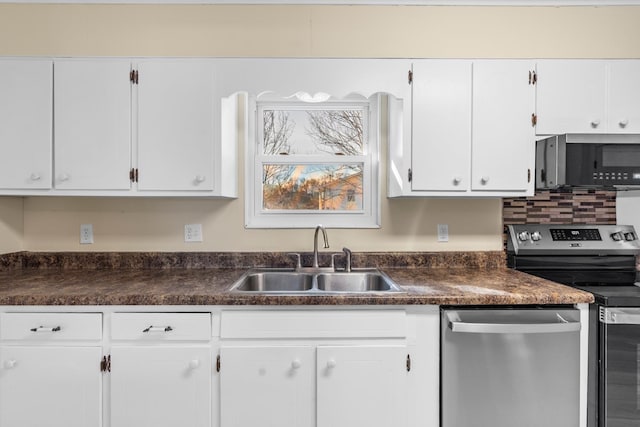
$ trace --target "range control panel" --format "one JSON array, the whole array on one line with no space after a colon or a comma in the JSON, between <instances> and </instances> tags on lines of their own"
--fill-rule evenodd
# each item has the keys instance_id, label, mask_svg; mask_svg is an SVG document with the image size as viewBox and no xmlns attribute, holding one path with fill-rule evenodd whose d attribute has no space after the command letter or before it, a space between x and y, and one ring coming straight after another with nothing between
<instances>
[{"instance_id":1,"label":"range control panel","mask_svg":"<svg viewBox=\"0 0 640 427\"><path fill-rule=\"evenodd\" d=\"M556 255L584 254L607 255L635 255L640 254L640 242L633 226L627 225L566 225L531 224L527 225L508 225L508 232L507 249L510 253L521 254Z\"/></svg>"}]
</instances>

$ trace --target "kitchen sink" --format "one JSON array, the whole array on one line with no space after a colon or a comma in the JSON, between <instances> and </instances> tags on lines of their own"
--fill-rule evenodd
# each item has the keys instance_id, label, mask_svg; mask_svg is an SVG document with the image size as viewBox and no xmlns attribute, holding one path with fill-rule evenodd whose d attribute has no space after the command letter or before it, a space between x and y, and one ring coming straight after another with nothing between
<instances>
[{"instance_id":1,"label":"kitchen sink","mask_svg":"<svg viewBox=\"0 0 640 427\"><path fill-rule=\"evenodd\" d=\"M399 288L387 277L379 272L334 272L336 273L322 274L317 275L317 284L318 290L332 292L378 292L399 291Z\"/></svg>"},{"instance_id":2,"label":"kitchen sink","mask_svg":"<svg viewBox=\"0 0 640 427\"><path fill-rule=\"evenodd\" d=\"M313 287L313 275L294 272L286 272L263 271L259 272L252 272L244 275L231 289L235 291L248 292L299 292L311 290Z\"/></svg>"},{"instance_id":3,"label":"kitchen sink","mask_svg":"<svg viewBox=\"0 0 640 427\"><path fill-rule=\"evenodd\" d=\"M309 272L261 270L245 273L232 287L231 292L279 294L310 294L351 293L401 292L403 291L389 278L383 273L377 270L361 270L349 272Z\"/></svg>"}]
</instances>

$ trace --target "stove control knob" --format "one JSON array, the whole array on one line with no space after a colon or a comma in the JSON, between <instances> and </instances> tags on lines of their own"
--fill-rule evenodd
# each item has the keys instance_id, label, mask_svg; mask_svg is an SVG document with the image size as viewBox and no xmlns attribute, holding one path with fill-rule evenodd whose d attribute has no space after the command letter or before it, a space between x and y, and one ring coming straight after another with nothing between
<instances>
[{"instance_id":1,"label":"stove control knob","mask_svg":"<svg viewBox=\"0 0 640 427\"><path fill-rule=\"evenodd\" d=\"M533 241L537 241L541 240L542 236L541 236L540 232L536 231L531 234L531 240Z\"/></svg>"},{"instance_id":2,"label":"stove control knob","mask_svg":"<svg viewBox=\"0 0 640 427\"><path fill-rule=\"evenodd\" d=\"M530 235L529 232L525 231L521 231L523 232L518 233L518 239L523 242L529 240Z\"/></svg>"},{"instance_id":3,"label":"stove control knob","mask_svg":"<svg viewBox=\"0 0 640 427\"><path fill-rule=\"evenodd\" d=\"M611 233L611 238L615 241L619 241L623 240L623 236L621 232Z\"/></svg>"},{"instance_id":4,"label":"stove control knob","mask_svg":"<svg viewBox=\"0 0 640 427\"><path fill-rule=\"evenodd\" d=\"M631 241L636 240L636 237L634 233L632 232L626 232L628 233L624 233L624 237L626 241Z\"/></svg>"}]
</instances>

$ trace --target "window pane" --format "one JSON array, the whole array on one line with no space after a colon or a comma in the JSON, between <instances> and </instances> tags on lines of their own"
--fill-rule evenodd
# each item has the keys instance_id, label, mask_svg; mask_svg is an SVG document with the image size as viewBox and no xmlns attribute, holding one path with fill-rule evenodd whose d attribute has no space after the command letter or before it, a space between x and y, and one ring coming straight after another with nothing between
<instances>
[{"instance_id":1,"label":"window pane","mask_svg":"<svg viewBox=\"0 0 640 427\"><path fill-rule=\"evenodd\" d=\"M342 164L338 165L324 164L306 164L302 165L282 164L263 164L263 210L306 210L321 211L328 210L355 211L363 209L363 164Z\"/></svg>"},{"instance_id":2,"label":"window pane","mask_svg":"<svg viewBox=\"0 0 640 427\"><path fill-rule=\"evenodd\" d=\"M263 142L264 154L271 155L331 154L338 155L359 155L363 154L364 128L364 109L310 109L306 110L288 109L270 109L263 109Z\"/></svg>"}]
</instances>

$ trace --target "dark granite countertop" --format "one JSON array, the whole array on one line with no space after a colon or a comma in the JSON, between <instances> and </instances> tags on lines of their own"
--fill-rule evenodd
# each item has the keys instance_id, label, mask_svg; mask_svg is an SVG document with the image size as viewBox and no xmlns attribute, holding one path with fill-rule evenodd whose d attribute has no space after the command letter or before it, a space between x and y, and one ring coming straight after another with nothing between
<instances>
[{"instance_id":1,"label":"dark granite countertop","mask_svg":"<svg viewBox=\"0 0 640 427\"><path fill-rule=\"evenodd\" d=\"M165 261L159 262L156 256L100 254L35 254L25 253L0 256L0 305L367 305L403 305L422 304L445 305L499 305L591 303L594 297L589 293L506 268L500 252L477 253L389 254L361 254L354 258L355 267L378 267L402 288L403 293L307 295L255 295L229 292L230 287L250 267L285 267L291 261L285 254L267 259L260 255L260 263L252 254L238 254L223 256L208 254L158 255Z\"/></svg>"}]
</instances>

